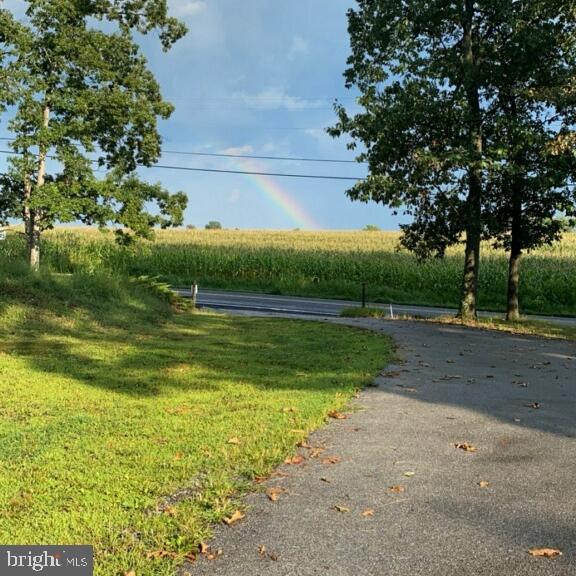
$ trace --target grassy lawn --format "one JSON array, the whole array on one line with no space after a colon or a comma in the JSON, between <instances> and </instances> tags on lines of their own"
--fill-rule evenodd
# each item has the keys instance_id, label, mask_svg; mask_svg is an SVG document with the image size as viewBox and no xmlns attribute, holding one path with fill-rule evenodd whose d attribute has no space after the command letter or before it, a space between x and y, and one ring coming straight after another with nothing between
<instances>
[{"instance_id":1,"label":"grassy lawn","mask_svg":"<svg viewBox=\"0 0 576 576\"><path fill-rule=\"evenodd\" d=\"M328 411L345 407L352 395L386 364L391 352L389 341L381 336L348 328L311 322L243 318L187 313L176 314L148 290L116 279L97 276L31 277L20 271L0 277L0 542L15 544L94 544L97 575L117 575L133 569L137 575L171 574L183 555L197 549L199 543L209 537L211 525L239 508L238 497L253 487L254 476L265 475L295 450L296 443L325 421Z\"/></svg>"}]
</instances>

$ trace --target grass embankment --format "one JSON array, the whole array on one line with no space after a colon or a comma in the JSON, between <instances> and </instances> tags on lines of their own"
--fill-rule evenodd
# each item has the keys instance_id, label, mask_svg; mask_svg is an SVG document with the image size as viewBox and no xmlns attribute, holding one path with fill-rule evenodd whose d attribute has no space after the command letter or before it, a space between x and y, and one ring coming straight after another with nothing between
<instances>
[{"instance_id":1,"label":"grass embankment","mask_svg":"<svg viewBox=\"0 0 576 576\"><path fill-rule=\"evenodd\" d=\"M576 340L576 327L542 321L525 319L513 322L507 321L502 318L487 317L472 321L464 322L453 316L442 316L424 319L420 317L398 316L402 320L416 320L434 323L458 325L473 328L506 332L514 334L529 335L570 340ZM347 318L389 319L389 314L387 310L376 307L350 307L341 310L341 316Z\"/></svg>"},{"instance_id":2,"label":"grass embankment","mask_svg":"<svg viewBox=\"0 0 576 576\"><path fill-rule=\"evenodd\" d=\"M366 282L369 302L446 306L457 307L460 292L463 260L461 247L450 250L445 259L420 263L407 251L397 251L399 234L389 232L339 232L203 231L160 231L156 243L142 243L132 249L117 247L112 234L102 234L97 231L77 230L72 232L54 232L45 236L44 250L45 264L58 273L105 269L124 274L157 276L176 285L188 285L195 280L202 288L243 289L272 293L360 300L361 282ZM525 313L576 315L576 234L568 234L561 243L526 255L522 260L521 305ZM505 309L508 264L506 254L487 245L483 247L479 289L480 308L497 311ZM13 243L0 243L0 260L3 252L21 253L24 248Z\"/></svg>"},{"instance_id":3,"label":"grass embankment","mask_svg":"<svg viewBox=\"0 0 576 576\"><path fill-rule=\"evenodd\" d=\"M381 336L338 326L310 322L241 318L191 313L173 314L171 308L143 287L105 275L31 276L24 272L2 270L0 284L0 543L94 544L96 555L96 574L111 576L134 570L138 576L173 574L175 565L209 535L210 525L238 509L237 497L250 488L253 477L267 474L295 449L296 443L325 421L328 411L343 408L356 390L367 383L390 355L389 341Z\"/></svg>"}]
</instances>

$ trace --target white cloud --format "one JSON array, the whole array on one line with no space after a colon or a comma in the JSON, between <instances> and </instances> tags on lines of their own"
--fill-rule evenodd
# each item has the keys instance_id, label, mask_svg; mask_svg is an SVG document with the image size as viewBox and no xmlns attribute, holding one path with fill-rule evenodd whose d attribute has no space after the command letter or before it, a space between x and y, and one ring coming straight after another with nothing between
<instances>
[{"instance_id":1,"label":"white cloud","mask_svg":"<svg viewBox=\"0 0 576 576\"><path fill-rule=\"evenodd\" d=\"M172 13L176 16L185 18L195 16L203 12L207 8L207 4L202 0L170 0L169 5Z\"/></svg>"},{"instance_id":2,"label":"white cloud","mask_svg":"<svg viewBox=\"0 0 576 576\"><path fill-rule=\"evenodd\" d=\"M305 39L300 36L297 36L293 38L292 44L287 56L288 60L293 60L300 56L304 56L309 54L309 44Z\"/></svg>"},{"instance_id":3,"label":"white cloud","mask_svg":"<svg viewBox=\"0 0 576 576\"><path fill-rule=\"evenodd\" d=\"M233 93L233 97L243 102L250 108L260 110L273 110L284 109L290 111L321 108L327 104L321 100L309 100L296 96L292 96L286 93L282 88L276 87L270 87L256 94L248 94L246 91Z\"/></svg>"}]
</instances>

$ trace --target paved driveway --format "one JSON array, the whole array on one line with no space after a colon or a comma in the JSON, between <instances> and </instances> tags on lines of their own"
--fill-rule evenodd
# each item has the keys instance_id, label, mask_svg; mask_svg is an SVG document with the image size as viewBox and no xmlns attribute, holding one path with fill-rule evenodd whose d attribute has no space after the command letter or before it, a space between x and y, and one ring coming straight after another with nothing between
<instances>
[{"instance_id":1,"label":"paved driveway","mask_svg":"<svg viewBox=\"0 0 576 576\"><path fill-rule=\"evenodd\" d=\"M214 561L202 560L185 568L192 575L229 576L364 576L486 576L576 575L576 344L424 323L359 320L345 322L388 333L396 339L400 362L387 368L377 380L378 387L367 389L355 403L355 412L346 420L335 420L309 438L310 446L325 449L317 458L311 449L300 450L306 461L298 465L284 465L264 486L284 489L276 503L261 493L249 497L246 519L230 527L219 527L211 546L224 552ZM538 547L560 548L564 555L553 559L533 558L526 551ZM454 445L468 443L477 449L471 453Z\"/></svg>"}]
</instances>

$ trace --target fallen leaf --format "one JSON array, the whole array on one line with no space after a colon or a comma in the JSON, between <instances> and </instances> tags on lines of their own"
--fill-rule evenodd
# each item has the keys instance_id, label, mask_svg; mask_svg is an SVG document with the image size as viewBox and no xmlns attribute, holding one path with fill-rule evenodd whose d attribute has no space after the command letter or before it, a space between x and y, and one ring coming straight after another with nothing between
<instances>
[{"instance_id":1,"label":"fallen leaf","mask_svg":"<svg viewBox=\"0 0 576 576\"><path fill-rule=\"evenodd\" d=\"M331 483L331 482L328 478L324 477L321 477L320 480L327 483Z\"/></svg>"},{"instance_id":2,"label":"fallen leaf","mask_svg":"<svg viewBox=\"0 0 576 576\"><path fill-rule=\"evenodd\" d=\"M297 445L298 447L306 449L312 449L312 447L304 440L303 440L297 443Z\"/></svg>"},{"instance_id":3,"label":"fallen leaf","mask_svg":"<svg viewBox=\"0 0 576 576\"><path fill-rule=\"evenodd\" d=\"M374 510L372 509L368 509L364 511L360 514L364 517L370 517L374 516Z\"/></svg>"},{"instance_id":4,"label":"fallen leaf","mask_svg":"<svg viewBox=\"0 0 576 576\"><path fill-rule=\"evenodd\" d=\"M337 411L332 411L328 413L328 417L339 420L343 420L348 418L349 417L345 414L341 413Z\"/></svg>"},{"instance_id":5,"label":"fallen leaf","mask_svg":"<svg viewBox=\"0 0 576 576\"><path fill-rule=\"evenodd\" d=\"M541 404L538 402L532 402L534 403L526 404L525 405L525 406L533 409L539 409L541 408Z\"/></svg>"},{"instance_id":6,"label":"fallen leaf","mask_svg":"<svg viewBox=\"0 0 576 576\"><path fill-rule=\"evenodd\" d=\"M324 448L316 447L310 449L309 456L311 458L318 458L325 450Z\"/></svg>"},{"instance_id":7,"label":"fallen leaf","mask_svg":"<svg viewBox=\"0 0 576 576\"><path fill-rule=\"evenodd\" d=\"M337 464L337 463L341 462L341 458L337 456L330 456L332 457L327 457L322 459L321 462L322 464L329 465Z\"/></svg>"},{"instance_id":8,"label":"fallen leaf","mask_svg":"<svg viewBox=\"0 0 576 576\"><path fill-rule=\"evenodd\" d=\"M264 545L260 545L258 548L258 553L261 558L265 557L266 553L266 546Z\"/></svg>"},{"instance_id":9,"label":"fallen leaf","mask_svg":"<svg viewBox=\"0 0 576 576\"><path fill-rule=\"evenodd\" d=\"M204 555L208 553L209 551L209 545L203 542L202 541L199 545L199 550L200 554Z\"/></svg>"},{"instance_id":10,"label":"fallen leaf","mask_svg":"<svg viewBox=\"0 0 576 576\"><path fill-rule=\"evenodd\" d=\"M225 517L223 521L224 521L225 524L229 526L243 519L246 516L241 511L237 510L229 517Z\"/></svg>"},{"instance_id":11,"label":"fallen leaf","mask_svg":"<svg viewBox=\"0 0 576 576\"><path fill-rule=\"evenodd\" d=\"M334 508L337 511L343 513L349 512L351 510L347 507L339 505L335 505Z\"/></svg>"},{"instance_id":12,"label":"fallen leaf","mask_svg":"<svg viewBox=\"0 0 576 576\"><path fill-rule=\"evenodd\" d=\"M241 442L239 438L235 437L232 438L228 440L228 444L237 445L239 445Z\"/></svg>"},{"instance_id":13,"label":"fallen leaf","mask_svg":"<svg viewBox=\"0 0 576 576\"><path fill-rule=\"evenodd\" d=\"M490 484L489 482L485 480L482 480L478 482L478 486L483 489L486 488L487 488L491 485Z\"/></svg>"},{"instance_id":14,"label":"fallen leaf","mask_svg":"<svg viewBox=\"0 0 576 576\"><path fill-rule=\"evenodd\" d=\"M209 553L206 557L208 559L206 560L212 561L216 559L223 554L223 553L222 549L219 549L214 552Z\"/></svg>"},{"instance_id":15,"label":"fallen leaf","mask_svg":"<svg viewBox=\"0 0 576 576\"><path fill-rule=\"evenodd\" d=\"M267 497L273 502L275 502L279 500L281 494L285 493L286 491L287 490L281 487L270 487L266 492Z\"/></svg>"},{"instance_id":16,"label":"fallen leaf","mask_svg":"<svg viewBox=\"0 0 576 576\"><path fill-rule=\"evenodd\" d=\"M164 515L171 516L175 516L177 512L177 510L173 507L171 506L167 506L161 510Z\"/></svg>"},{"instance_id":17,"label":"fallen leaf","mask_svg":"<svg viewBox=\"0 0 576 576\"><path fill-rule=\"evenodd\" d=\"M467 442L462 442L464 443L458 443L454 444L454 447L470 453L476 452L477 450L473 445Z\"/></svg>"},{"instance_id":18,"label":"fallen leaf","mask_svg":"<svg viewBox=\"0 0 576 576\"><path fill-rule=\"evenodd\" d=\"M284 413L294 413L298 411L297 408L291 407L286 407L282 409L283 414Z\"/></svg>"},{"instance_id":19,"label":"fallen leaf","mask_svg":"<svg viewBox=\"0 0 576 576\"><path fill-rule=\"evenodd\" d=\"M401 493L405 492L405 487L401 485L395 485L397 486L393 486L389 487L389 491L393 493Z\"/></svg>"},{"instance_id":20,"label":"fallen leaf","mask_svg":"<svg viewBox=\"0 0 576 576\"><path fill-rule=\"evenodd\" d=\"M196 558L196 554L193 552L188 552L183 556L184 560L186 560L190 562L195 562L197 557ZM185 574L190 574L189 572L185 572L183 576L187 575Z\"/></svg>"},{"instance_id":21,"label":"fallen leaf","mask_svg":"<svg viewBox=\"0 0 576 576\"><path fill-rule=\"evenodd\" d=\"M273 552L268 555L271 561L277 561L279 557L276 553Z\"/></svg>"},{"instance_id":22,"label":"fallen leaf","mask_svg":"<svg viewBox=\"0 0 576 576\"><path fill-rule=\"evenodd\" d=\"M411 471L407 471L409 472L404 472L404 476L409 478L414 476L415 474L415 472Z\"/></svg>"},{"instance_id":23,"label":"fallen leaf","mask_svg":"<svg viewBox=\"0 0 576 576\"><path fill-rule=\"evenodd\" d=\"M553 558L562 555L562 551L558 549L554 548L534 548L527 551L531 556L536 557Z\"/></svg>"},{"instance_id":24,"label":"fallen leaf","mask_svg":"<svg viewBox=\"0 0 576 576\"><path fill-rule=\"evenodd\" d=\"M303 463L305 459L304 458L304 457L300 455L295 455L297 456L285 458L284 462L285 464L294 465L298 465Z\"/></svg>"},{"instance_id":25,"label":"fallen leaf","mask_svg":"<svg viewBox=\"0 0 576 576\"><path fill-rule=\"evenodd\" d=\"M165 551L167 550L155 550L157 551L148 552L145 556L149 559L155 558L174 557L176 553Z\"/></svg>"},{"instance_id":26,"label":"fallen leaf","mask_svg":"<svg viewBox=\"0 0 576 576\"><path fill-rule=\"evenodd\" d=\"M131 570L124 572L123 576L136 576L136 572L134 570Z\"/></svg>"}]
</instances>

